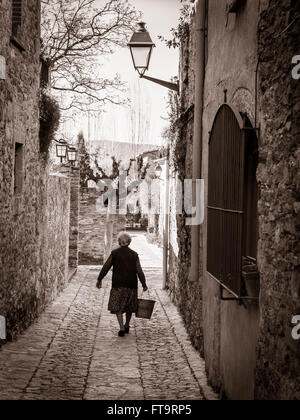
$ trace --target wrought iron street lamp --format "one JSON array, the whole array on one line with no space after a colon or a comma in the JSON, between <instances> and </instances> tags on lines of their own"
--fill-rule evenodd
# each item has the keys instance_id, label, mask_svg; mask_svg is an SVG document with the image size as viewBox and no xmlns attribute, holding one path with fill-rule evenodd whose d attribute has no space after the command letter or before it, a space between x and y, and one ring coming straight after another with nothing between
<instances>
[{"instance_id":1,"label":"wrought iron street lamp","mask_svg":"<svg viewBox=\"0 0 300 420\"><path fill-rule=\"evenodd\" d=\"M130 49L134 67L138 72L141 77L175 91L179 94L179 84L165 81L151 77L145 76L145 72L148 70L153 49L155 45L152 40L144 22L140 22L138 25L138 29L134 33L128 45Z\"/></svg>"},{"instance_id":2,"label":"wrought iron street lamp","mask_svg":"<svg viewBox=\"0 0 300 420\"><path fill-rule=\"evenodd\" d=\"M151 56L155 44L153 43L149 33L146 29L144 22L139 22L137 31L133 34L131 39L127 46L129 46L133 62L135 68L141 76L148 70Z\"/></svg>"},{"instance_id":3,"label":"wrought iron street lamp","mask_svg":"<svg viewBox=\"0 0 300 420\"><path fill-rule=\"evenodd\" d=\"M77 152L76 148L72 147L69 147L67 150L67 154L68 160L73 166L76 161L77 159Z\"/></svg>"},{"instance_id":4,"label":"wrought iron street lamp","mask_svg":"<svg viewBox=\"0 0 300 420\"><path fill-rule=\"evenodd\" d=\"M67 149L68 147L66 142L62 139L56 144L56 153L58 158L59 156L61 163L63 162L63 158L66 158L67 153Z\"/></svg>"}]
</instances>

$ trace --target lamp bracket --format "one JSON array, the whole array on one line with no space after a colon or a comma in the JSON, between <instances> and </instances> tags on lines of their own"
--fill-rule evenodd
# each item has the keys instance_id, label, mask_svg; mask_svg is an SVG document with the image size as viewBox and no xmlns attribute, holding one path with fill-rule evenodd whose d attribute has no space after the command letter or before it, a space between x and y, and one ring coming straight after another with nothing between
<instances>
[{"instance_id":1,"label":"lamp bracket","mask_svg":"<svg viewBox=\"0 0 300 420\"><path fill-rule=\"evenodd\" d=\"M166 87L171 90L176 91L178 94L179 92L179 83L174 83L151 77L140 74L140 78L144 78L145 79L153 82L162 86Z\"/></svg>"}]
</instances>

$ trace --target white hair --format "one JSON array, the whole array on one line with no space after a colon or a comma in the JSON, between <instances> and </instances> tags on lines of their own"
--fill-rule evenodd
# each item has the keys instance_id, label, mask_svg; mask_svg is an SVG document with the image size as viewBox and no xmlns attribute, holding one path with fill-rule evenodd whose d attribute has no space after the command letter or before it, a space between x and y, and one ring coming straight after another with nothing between
<instances>
[{"instance_id":1,"label":"white hair","mask_svg":"<svg viewBox=\"0 0 300 420\"><path fill-rule=\"evenodd\" d=\"M124 232L120 232L118 236L118 241L120 246L129 246L132 241L132 239L130 235L128 233Z\"/></svg>"}]
</instances>

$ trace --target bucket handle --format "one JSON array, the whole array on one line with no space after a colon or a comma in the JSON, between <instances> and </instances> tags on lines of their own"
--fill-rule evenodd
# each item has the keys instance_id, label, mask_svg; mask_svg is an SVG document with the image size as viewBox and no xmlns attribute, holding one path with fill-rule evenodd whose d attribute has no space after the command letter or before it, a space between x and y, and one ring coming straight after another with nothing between
<instances>
[{"instance_id":1,"label":"bucket handle","mask_svg":"<svg viewBox=\"0 0 300 420\"><path fill-rule=\"evenodd\" d=\"M141 296L144 297L145 297L145 294L148 294L146 296L151 300L152 299L150 295L150 290L148 287L147 291L144 291L142 288L142 291Z\"/></svg>"}]
</instances>

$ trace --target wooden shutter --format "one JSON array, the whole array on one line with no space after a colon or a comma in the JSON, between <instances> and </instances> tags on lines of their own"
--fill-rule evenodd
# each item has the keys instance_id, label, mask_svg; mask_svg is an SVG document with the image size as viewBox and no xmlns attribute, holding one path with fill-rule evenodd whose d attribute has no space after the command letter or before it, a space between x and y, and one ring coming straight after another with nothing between
<instances>
[{"instance_id":1,"label":"wooden shutter","mask_svg":"<svg viewBox=\"0 0 300 420\"><path fill-rule=\"evenodd\" d=\"M237 295L241 296L242 244L244 205L244 177L245 155L245 140L242 128L243 124L241 117L237 114L227 105L223 105L219 110L215 119L210 138L209 155L208 205L208 271L219 281L225 285Z\"/></svg>"},{"instance_id":2,"label":"wooden shutter","mask_svg":"<svg viewBox=\"0 0 300 420\"><path fill-rule=\"evenodd\" d=\"M17 195L21 194L23 189L23 176L24 178L23 169L23 144L17 143L15 145L15 156L14 177L14 193Z\"/></svg>"}]
</instances>

